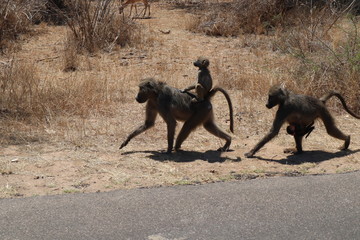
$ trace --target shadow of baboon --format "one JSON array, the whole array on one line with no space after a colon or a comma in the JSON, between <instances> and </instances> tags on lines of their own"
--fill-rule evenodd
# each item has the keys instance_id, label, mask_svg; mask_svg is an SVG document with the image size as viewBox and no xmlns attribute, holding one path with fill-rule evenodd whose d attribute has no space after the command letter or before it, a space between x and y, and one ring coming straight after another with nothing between
<instances>
[{"instance_id":1,"label":"shadow of baboon","mask_svg":"<svg viewBox=\"0 0 360 240\"><path fill-rule=\"evenodd\" d=\"M271 159L260 157L253 157L260 160L274 162L287 165L299 165L305 163L318 163L330 160L336 158L344 157L358 152L360 151L360 149L356 149L358 150L344 150L333 153L319 150L310 151L306 151L301 154L296 154L290 155L285 158L278 160Z\"/></svg>"},{"instance_id":2,"label":"shadow of baboon","mask_svg":"<svg viewBox=\"0 0 360 240\"><path fill-rule=\"evenodd\" d=\"M231 158L227 156L221 156L221 152L209 150L209 151L204 152L190 151L179 151L172 154L166 154L165 152L153 151L131 151L122 153L122 155L127 155L137 153L143 153L150 154L145 157L158 161L163 162L163 161L184 162L192 162L198 160L206 161L209 163L220 163L224 162L228 160L236 162L241 162L241 157Z\"/></svg>"}]
</instances>

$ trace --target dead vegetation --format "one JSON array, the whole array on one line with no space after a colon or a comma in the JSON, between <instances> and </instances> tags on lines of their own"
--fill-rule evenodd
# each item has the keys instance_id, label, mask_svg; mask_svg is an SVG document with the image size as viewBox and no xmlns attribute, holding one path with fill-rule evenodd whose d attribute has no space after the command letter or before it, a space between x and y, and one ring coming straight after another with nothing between
<instances>
[{"instance_id":1,"label":"dead vegetation","mask_svg":"<svg viewBox=\"0 0 360 240\"><path fill-rule=\"evenodd\" d=\"M24 1L11 0L0 3L0 146L0 197L85 191L90 191L147 186L207 182L240 179L244 176L263 176L344 172L360 169L358 158L359 138L353 133L349 153L325 152L334 148L340 143L326 139L326 133L322 126L316 125L316 133L312 133L308 154L301 158L278 155L290 141L288 136L283 133L262 152L265 160L247 160L242 157L271 124L272 112L264 109L265 99L270 85L283 81L294 92L320 96L324 91L335 89L342 93L352 110L359 113L359 46L359 17L340 6L336 9L312 8L308 5L302 10L281 5L292 1L236 1L232 3L207 3L205 8L192 9L205 3L184 3L182 8L156 3L152 4L152 18L133 21L118 14L116 2L107 0L95 1L86 0L56 1L57 8L49 7L48 1L37 1L45 4L25 6L46 6L40 10L25 10ZM223 155L207 150L219 148L223 143L204 132L192 135L183 145L185 152L169 157L158 154L166 144L165 126L161 120L151 132L135 138L125 153L118 149L122 139L143 120L143 106L134 102L139 80L145 77L154 77L178 88L184 88L195 81L197 71L191 62L200 55L209 56L214 83L229 91L234 105L235 131L232 147L234 151ZM214 97L214 112L220 127L227 128L227 116L222 98ZM345 115L337 117L345 133L355 131L357 123ZM46 18L40 13L48 13L51 8L52 18ZM338 107L336 101L332 102L331 112ZM170 30L163 35L160 30ZM68 4L76 4L71 9Z\"/></svg>"},{"instance_id":2,"label":"dead vegetation","mask_svg":"<svg viewBox=\"0 0 360 240\"><path fill-rule=\"evenodd\" d=\"M360 110L359 99L360 83L359 72L360 60L359 56L360 48L360 41L359 32L360 22L357 14L360 8L359 3L355 1L281 1L277 0L267 1L258 1L238 0L233 2L205 4L194 8L195 16L187 23L187 30L204 33L211 36L244 36L251 39L247 42L252 42L250 46L255 44L253 35L265 34L269 37L265 40L271 42L267 47L282 54L289 54L296 62L285 69L289 74L285 82L295 90L310 95L319 96L329 89L336 89L346 94L356 111ZM243 90L252 90L247 86L239 86Z\"/></svg>"}]
</instances>

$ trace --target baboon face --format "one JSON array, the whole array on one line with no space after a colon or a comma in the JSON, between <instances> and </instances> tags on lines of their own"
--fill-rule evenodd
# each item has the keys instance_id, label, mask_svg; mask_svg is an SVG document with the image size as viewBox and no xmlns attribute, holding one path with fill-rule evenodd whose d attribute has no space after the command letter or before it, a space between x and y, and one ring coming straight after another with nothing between
<instances>
[{"instance_id":1,"label":"baboon face","mask_svg":"<svg viewBox=\"0 0 360 240\"><path fill-rule=\"evenodd\" d=\"M208 59L204 57L200 57L197 59L198 60L194 62L194 66L201 68L207 68L209 65L210 64Z\"/></svg>"},{"instance_id":2,"label":"baboon face","mask_svg":"<svg viewBox=\"0 0 360 240\"><path fill-rule=\"evenodd\" d=\"M284 102L286 98L287 95L285 89L281 86L276 86L278 85L271 87L269 91L267 105L266 103L266 107L270 109L275 106Z\"/></svg>"},{"instance_id":3,"label":"baboon face","mask_svg":"<svg viewBox=\"0 0 360 240\"><path fill-rule=\"evenodd\" d=\"M155 90L153 85L151 81L144 80L143 82L139 84L139 91L136 97L136 101L140 103L143 103L147 101L151 96L155 95Z\"/></svg>"}]
</instances>

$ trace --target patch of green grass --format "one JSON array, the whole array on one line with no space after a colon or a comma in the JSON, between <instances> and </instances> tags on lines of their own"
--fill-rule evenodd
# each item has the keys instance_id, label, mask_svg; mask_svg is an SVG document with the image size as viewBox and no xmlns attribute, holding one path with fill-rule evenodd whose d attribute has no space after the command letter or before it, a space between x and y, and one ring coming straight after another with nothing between
<instances>
[{"instance_id":1,"label":"patch of green grass","mask_svg":"<svg viewBox=\"0 0 360 240\"><path fill-rule=\"evenodd\" d=\"M63 192L67 194L74 193L79 193L80 191L76 189L64 189Z\"/></svg>"},{"instance_id":2,"label":"patch of green grass","mask_svg":"<svg viewBox=\"0 0 360 240\"><path fill-rule=\"evenodd\" d=\"M343 168L338 169L337 168L336 173L344 173L351 172L355 171L355 169L351 167L345 167Z\"/></svg>"},{"instance_id":3,"label":"patch of green grass","mask_svg":"<svg viewBox=\"0 0 360 240\"><path fill-rule=\"evenodd\" d=\"M175 181L174 184L177 185L191 185L194 183L192 181L188 180L177 180L179 181Z\"/></svg>"}]
</instances>

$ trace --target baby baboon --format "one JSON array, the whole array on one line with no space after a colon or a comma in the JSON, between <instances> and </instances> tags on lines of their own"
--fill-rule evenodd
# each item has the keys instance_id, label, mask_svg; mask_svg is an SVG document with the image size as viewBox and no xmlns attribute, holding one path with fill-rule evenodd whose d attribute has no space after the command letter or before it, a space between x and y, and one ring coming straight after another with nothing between
<instances>
[{"instance_id":1,"label":"baby baboon","mask_svg":"<svg viewBox=\"0 0 360 240\"><path fill-rule=\"evenodd\" d=\"M199 69L197 83L194 85L192 85L183 90L183 92L186 92L190 90L195 89L197 94L197 101L203 101L204 99L210 91L212 87L212 78L209 71L208 67L210 63L208 59L204 57L200 57L194 62L194 66L198 67ZM191 101L196 102L195 98Z\"/></svg>"},{"instance_id":2,"label":"baby baboon","mask_svg":"<svg viewBox=\"0 0 360 240\"><path fill-rule=\"evenodd\" d=\"M307 126L302 126L299 124L289 125L286 130L287 130L287 133L294 136L296 135L305 136L306 139L314 129L316 127L312 126L314 125L314 121Z\"/></svg>"},{"instance_id":3,"label":"baby baboon","mask_svg":"<svg viewBox=\"0 0 360 240\"><path fill-rule=\"evenodd\" d=\"M120 146L120 149L126 146L131 139L150 128L154 126L156 117L158 112L167 124L167 132L168 144L167 153L171 153L173 148L174 138L177 119L185 122L176 140L175 150L179 150L183 142L196 127L202 124L206 130L216 136L225 140L226 142L224 146L218 149L220 151L227 151L231 143L231 137L220 129L219 129L214 120L212 105L209 99L218 91L222 92L227 99L230 111L230 130L233 131L233 123L232 104L229 96L226 91L220 88L213 89L209 94L207 99L197 104L192 104L192 99L193 95L189 93L183 93L178 89L169 86L162 82L158 82L151 78L146 78L139 85L139 91L136 98L137 102L142 103L147 102L146 109L146 116L145 123L133 131Z\"/></svg>"},{"instance_id":4,"label":"baby baboon","mask_svg":"<svg viewBox=\"0 0 360 240\"><path fill-rule=\"evenodd\" d=\"M252 157L257 151L278 134L281 127L285 122L288 122L290 126L287 130L294 136L296 145L296 150L294 153L302 153L302 140L304 135L312 131L314 120L320 118L323 122L326 128L328 134L334 137L345 141L344 145L340 148L343 150L347 149L350 143L350 136L342 133L336 126L333 118L324 103L333 96L337 96L341 101L345 110L353 116L360 119L360 117L349 110L342 96L338 93L332 92L319 99L309 96L295 94L285 89L284 85L276 85L270 88L268 101L266 105L269 109L277 105L279 105L272 127L267 135L261 139L257 145L249 152L244 155L247 157ZM285 152L289 152L287 149Z\"/></svg>"}]
</instances>

